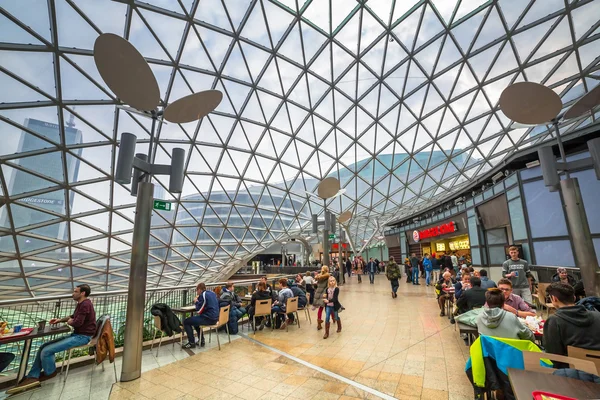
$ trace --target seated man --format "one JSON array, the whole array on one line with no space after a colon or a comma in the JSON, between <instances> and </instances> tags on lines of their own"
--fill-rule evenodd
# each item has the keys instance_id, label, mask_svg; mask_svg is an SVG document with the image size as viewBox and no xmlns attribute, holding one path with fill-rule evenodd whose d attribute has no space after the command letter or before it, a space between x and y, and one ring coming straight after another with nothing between
<instances>
[{"instance_id":1,"label":"seated man","mask_svg":"<svg viewBox=\"0 0 600 400\"><path fill-rule=\"evenodd\" d=\"M576 300L578 300L585 296L585 293L582 281L577 281L574 277L568 274L567 269L563 267L557 268L557 273L552 276L551 281L554 282L560 282L564 284L568 284L574 288Z\"/></svg>"},{"instance_id":2,"label":"seated man","mask_svg":"<svg viewBox=\"0 0 600 400\"><path fill-rule=\"evenodd\" d=\"M481 279L477 277L472 277L471 280L472 289L465 291L463 291L462 295L458 298L456 304L459 310L459 314L464 313L471 310L475 308L483 307L486 302L486 298L485 296L487 289L483 289L481 286Z\"/></svg>"},{"instance_id":3,"label":"seated man","mask_svg":"<svg viewBox=\"0 0 600 400\"><path fill-rule=\"evenodd\" d=\"M438 301L439 306L441 310L440 316L445 316L445 305L446 301L453 302L453 294L444 292L443 289L449 288L453 286L455 282L452 276L451 272L447 271L443 273L441 278L436 285L436 288L439 292Z\"/></svg>"},{"instance_id":4,"label":"seated man","mask_svg":"<svg viewBox=\"0 0 600 400\"><path fill-rule=\"evenodd\" d=\"M528 316L536 316L536 312L532 310L530 306L520 297L513 293L512 284L511 280L503 278L498 281L498 287L504 294L505 300L504 305L504 309L509 312L512 313L518 317L524 318Z\"/></svg>"},{"instance_id":5,"label":"seated man","mask_svg":"<svg viewBox=\"0 0 600 400\"><path fill-rule=\"evenodd\" d=\"M203 283L199 283L196 290L197 296L195 299L195 308L197 312L197 315L184 319L184 326L189 342L181 347L187 349L196 348L196 343L193 332L194 327L200 339L200 346L205 347L205 342L201 326L208 326L216 324L218 322L220 310L219 309L219 302L215 293L211 291L206 290L206 285Z\"/></svg>"},{"instance_id":6,"label":"seated man","mask_svg":"<svg viewBox=\"0 0 600 400\"><path fill-rule=\"evenodd\" d=\"M285 313L286 309L286 303L288 298L294 297L292 290L288 286L288 282L286 278L281 278L279 281L280 289L279 293L278 298L275 302L272 308L272 312L278 314ZM285 319L281 324L280 329L285 329L287 325L290 321L287 315L283 314Z\"/></svg>"},{"instance_id":7,"label":"seated man","mask_svg":"<svg viewBox=\"0 0 600 400\"><path fill-rule=\"evenodd\" d=\"M221 300L227 303L231 306L230 314L235 317L235 320L238 321L242 316L246 314L246 309L242 305L240 297L236 294L234 290L234 286L233 282L228 282L225 287L220 297Z\"/></svg>"},{"instance_id":8,"label":"seated man","mask_svg":"<svg viewBox=\"0 0 600 400\"><path fill-rule=\"evenodd\" d=\"M497 287L496 282L488 278L488 275L487 270L483 269L482 268L479 272L481 280L481 287L484 289L493 288Z\"/></svg>"},{"instance_id":9,"label":"seated man","mask_svg":"<svg viewBox=\"0 0 600 400\"><path fill-rule=\"evenodd\" d=\"M534 333L526 326L525 326L517 316L504 310L504 304L505 298L501 289L488 289L486 292L486 306L484 306L483 312L477 317L477 324L478 332L483 335L512 339L530 340L534 341Z\"/></svg>"},{"instance_id":10,"label":"seated man","mask_svg":"<svg viewBox=\"0 0 600 400\"><path fill-rule=\"evenodd\" d=\"M546 291L556 309L555 314L550 316L545 323L544 328L544 335L543 339L546 352L561 355L568 355L567 350L567 346L572 346L590 350L600 351L600 313L586 310L584 306L574 304L575 295L574 290L570 285L560 282L556 282L547 287Z\"/></svg>"},{"instance_id":11,"label":"seated man","mask_svg":"<svg viewBox=\"0 0 600 400\"><path fill-rule=\"evenodd\" d=\"M36 356L29 374L15 388L7 390L7 394L12 394L40 386L40 382L48 380L57 375L55 359L55 354L76 347L82 346L88 344L96 332L96 320L95 311L92 302L88 298L91 292L90 286L83 284L77 286L73 291L72 297L77 303L73 315L60 319L54 318L49 321L50 324L65 323L74 328L70 335L52 340L41 345Z\"/></svg>"}]
</instances>

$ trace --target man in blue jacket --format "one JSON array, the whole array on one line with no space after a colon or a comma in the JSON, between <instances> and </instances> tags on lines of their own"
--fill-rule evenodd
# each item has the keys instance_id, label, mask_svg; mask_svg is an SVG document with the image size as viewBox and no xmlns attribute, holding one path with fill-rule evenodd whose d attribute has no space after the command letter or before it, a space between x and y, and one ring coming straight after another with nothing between
<instances>
[{"instance_id":1,"label":"man in blue jacket","mask_svg":"<svg viewBox=\"0 0 600 400\"><path fill-rule=\"evenodd\" d=\"M373 284L374 284L374 280L375 274L377 271L377 265L373 259L374 258L370 258L369 261L369 263L367 265L367 270L369 274L370 283Z\"/></svg>"},{"instance_id":2,"label":"man in blue jacket","mask_svg":"<svg viewBox=\"0 0 600 400\"><path fill-rule=\"evenodd\" d=\"M215 293L211 291L206 290L206 285L203 283L198 283L196 291L198 296L195 299L195 307L198 314L184 320L184 326L189 342L182 347L188 349L197 347L196 346L193 330L195 328L200 339L200 346L205 347L205 341L201 327L202 326L208 326L216 324L219 318L219 302Z\"/></svg>"}]
</instances>

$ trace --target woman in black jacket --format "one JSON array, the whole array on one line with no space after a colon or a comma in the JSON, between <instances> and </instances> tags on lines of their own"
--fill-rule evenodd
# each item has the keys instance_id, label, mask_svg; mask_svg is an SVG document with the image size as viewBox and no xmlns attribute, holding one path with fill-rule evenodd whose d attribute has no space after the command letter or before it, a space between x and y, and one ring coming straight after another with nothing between
<instances>
[{"instance_id":1,"label":"woman in black jacket","mask_svg":"<svg viewBox=\"0 0 600 400\"><path fill-rule=\"evenodd\" d=\"M255 313L256 305L256 300L272 300L271 291L270 293L267 289L266 283L261 281L257 284L257 289L252 295L250 305L247 310L249 316L249 320L252 321ZM266 321L263 317L258 317L256 322L260 322L260 326L258 328L260 331L264 328Z\"/></svg>"},{"instance_id":2,"label":"woman in black jacket","mask_svg":"<svg viewBox=\"0 0 600 400\"><path fill-rule=\"evenodd\" d=\"M326 316L325 323L325 333L323 337L326 340L329 336L330 322L330 318L332 315L337 323L337 333L341 332L342 328L341 321L339 317L338 312L342 307L339 301L339 289L335 277L330 276L328 282L328 286L323 296L324 301L325 305Z\"/></svg>"}]
</instances>

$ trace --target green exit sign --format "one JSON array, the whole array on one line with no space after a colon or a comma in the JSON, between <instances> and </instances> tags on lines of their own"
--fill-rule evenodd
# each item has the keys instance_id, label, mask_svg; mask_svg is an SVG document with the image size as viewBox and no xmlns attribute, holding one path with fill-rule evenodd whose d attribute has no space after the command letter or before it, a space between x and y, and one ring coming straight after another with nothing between
<instances>
[{"instance_id":1,"label":"green exit sign","mask_svg":"<svg viewBox=\"0 0 600 400\"><path fill-rule=\"evenodd\" d=\"M171 211L171 208L172 206L170 202L159 200L154 200L153 204L153 208L157 210Z\"/></svg>"},{"instance_id":2,"label":"green exit sign","mask_svg":"<svg viewBox=\"0 0 600 400\"><path fill-rule=\"evenodd\" d=\"M335 239L336 237L336 235L334 234L329 234L329 239Z\"/></svg>"}]
</instances>

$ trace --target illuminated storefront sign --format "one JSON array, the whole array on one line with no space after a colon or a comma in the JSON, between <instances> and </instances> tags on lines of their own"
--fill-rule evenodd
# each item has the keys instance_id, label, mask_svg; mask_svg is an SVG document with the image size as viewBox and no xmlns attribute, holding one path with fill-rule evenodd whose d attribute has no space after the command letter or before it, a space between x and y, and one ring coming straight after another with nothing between
<instances>
[{"instance_id":1,"label":"illuminated storefront sign","mask_svg":"<svg viewBox=\"0 0 600 400\"><path fill-rule=\"evenodd\" d=\"M441 251L446 251L446 247L445 243L441 242L443 243L436 243L436 251L440 252Z\"/></svg>"},{"instance_id":2,"label":"illuminated storefront sign","mask_svg":"<svg viewBox=\"0 0 600 400\"><path fill-rule=\"evenodd\" d=\"M461 250L470 249L470 244L468 239L466 239L464 240L457 241L451 242L449 244L450 250Z\"/></svg>"},{"instance_id":3,"label":"illuminated storefront sign","mask_svg":"<svg viewBox=\"0 0 600 400\"><path fill-rule=\"evenodd\" d=\"M419 231L413 231L413 238L415 242L418 242L425 239L447 234L452 233L458 230L455 222L451 220L451 222L434 227Z\"/></svg>"}]
</instances>

